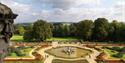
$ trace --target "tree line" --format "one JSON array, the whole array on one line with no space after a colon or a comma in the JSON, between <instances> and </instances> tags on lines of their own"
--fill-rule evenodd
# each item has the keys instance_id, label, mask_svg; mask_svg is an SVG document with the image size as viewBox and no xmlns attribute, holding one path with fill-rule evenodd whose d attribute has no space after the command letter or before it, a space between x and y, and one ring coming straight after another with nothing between
<instances>
[{"instance_id":1,"label":"tree line","mask_svg":"<svg viewBox=\"0 0 125 63\"><path fill-rule=\"evenodd\" d=\"M18 32L18 33L22 34L24 39L25 40L32 41L36 40L34 41L43 41L47 39L47 38L56 37L73 37L77 38L81 40L88 41L101 41L99 42L108 41L124 41L125 39L125 23L121 22L116 21L118 20L112 20L114 21L110 22L105 18L97 18L97 19L93 21L91 20L83 20L79 22L75 23L50 23L44 20L38 20L34 23L33 24L33 25L24 26L24 29L21 29L23 28L19 27L18 31L20 30L20 32ZM21 32L22 32L21 30L26 30L22 33L20 33Z\"/></svg>"}]
</instances>

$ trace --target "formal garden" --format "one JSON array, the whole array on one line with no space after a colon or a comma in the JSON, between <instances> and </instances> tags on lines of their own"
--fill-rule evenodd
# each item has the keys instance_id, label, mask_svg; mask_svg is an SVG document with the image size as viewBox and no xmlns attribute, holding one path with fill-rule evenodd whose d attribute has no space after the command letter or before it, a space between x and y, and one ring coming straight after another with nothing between
<instances>
[{"instance_id":1,"label":"formal garden","mask_svg":"<svg viewBox=\"0 0 125 63\"><path fill-rule=\"evenodd\" d=\"M32 40L34 41L24 40L25 36L17 34L11 38L11 40L12 44L9 50L9 53L5 59L5 63L15 63L13 62L20 63L110 63L112 62L121 63L119 62L124 63L125 59L125 49L124 44L117 43L117 44L102 42L103 43L97 42L93 42L81 40L78 39L80 38L70 37L55 37L49 38L44 41L37 41L39 42Z\"/></svg>"},{"instance_id":2,"label":"formal garden","mask_svg":"<svg viewBox=\"0 0 125 63\"><path fill-rule=\"evenodd\" d=\"M11 46L10 52L6 58L5 61L5 63L15 63L13 62L20 63L110 63L114 62L119 63L124 63L125 57L125 49L124 44L115 44L99 43L94 42L96 43L85 42L87 41L83 42L69 42L66 40L75 40L77 39L69 38L53 38L51 39L51 41L53 40L54 41L50 43L50 38L48 41L40 43L36 42L22 42L23 40L22 36L16 35L11 38L13 39L11 39L14 46L12 48ZM19 40L21 42L15 42ZM59 41L56 40L58 39Z\"/></svg>"},{"instance_id":3,"label":"formal garden","mask_svg":"<svg viewBox=\"0 0 125 63\"><path fill-rule=\"evenodd\" d=\"M16 24L16 31L15 31L13 36L11 39L11 41L13 46L11 47L10 48L10 52L7 57L6 56L5 62L10 63L16 62L19 63L24 62L28 63L29 62L36 63L34 62L41 63L113 63L124 63L125 61L125 47L124 38L123 40L124 35L122 29L123 24L120 23L116 23L114 20L112 23L108 23L107 19L103 18L99 18L93 23L97 23L93 25L95 25L95 28L90 28L93 26L92 21L86 20L82 21L78 23L71 23L71 25L69 25L61 23L51 23L51 24L45 21L41 20L37 20L33 25L29 24L26 26L21 25L23 24ZM114 28L118 26L115 25L113 24L117 24L121 25L119 28L121 28L121 30L111 30L112 32L107 31L109 30L101 30L97 27L101 27L105 26L104 29L110 28L110 27ZM108 27L107 27L108 25L106 24L113 25ZM100 31L104 31L105 33L100 32ZM101 23L100 25L96 25L99 23ZM90 30L94 32L87 31ZM103 19L104 21L104 22L102 21ZM92 25L88 26L90 24ZM89 24L87 25L85 24ZM82 27L84 28L81 28ZM108 34L110 35L107 35Z\"/></svg>"},{"instance_id":4,"label":"formal garden","mask_svg":"<svg viewBox=\"0 0 125 63\"><path fill-rule=\"evenodd\" d=\"M53 63L125 63L125 22L124 24L125 19L123 18L125 13L122 11L124 7L124 3L125 1L121 0L117 1L113 0L109 1L107 0L103 1L99 0L95 1L91 0L83 0L85 1L80 0L76 1L70 0L45 0L47 1L41 0L28 0L26 1L22 0L18 1L14 0L1 0L0 3L0 63ZM114 11L119 11L117 12Z\"/></svg>"}]
</instances>

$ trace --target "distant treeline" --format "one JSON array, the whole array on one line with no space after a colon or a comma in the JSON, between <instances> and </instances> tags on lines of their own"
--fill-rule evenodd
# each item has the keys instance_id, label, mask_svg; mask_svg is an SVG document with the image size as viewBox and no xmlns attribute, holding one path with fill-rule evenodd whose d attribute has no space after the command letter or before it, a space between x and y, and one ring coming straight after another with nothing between
<instances>
[{"instance_id":1,"label":"distant treeline","mask_svg":"<svg viewBox=\"0 0 125 63\"><path fill-rule=\"evenodd\" d=\"M114 21L110 22L105 18L98 18L94 21L90 20L83 20L77 23L65 23L67 22L50 23L46 21L42 20L38 20L34 23L27 25L24 26L20 24L16 25L15 26L15 34L23 35L24 36L24 40L32 41L34 40L39 41L43 41L47 39L47 38L56 37L75 37L79 39L81 39L85 41L125 41L125 23L121 22L116 21L118 20L112 20Z\"/></svg>"}]
</instances>

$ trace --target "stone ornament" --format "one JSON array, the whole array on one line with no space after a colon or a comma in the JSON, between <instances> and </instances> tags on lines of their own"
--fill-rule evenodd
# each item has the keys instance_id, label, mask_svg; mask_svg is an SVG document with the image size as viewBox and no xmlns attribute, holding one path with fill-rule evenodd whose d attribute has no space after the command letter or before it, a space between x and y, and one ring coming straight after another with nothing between
<instances>
[{"instance_id":1,"label":"stone ornament","mask_svg":"<svg viewBox=\"0 0 125 63\"><path fill-rule=\"evenodd\" d=\"M17 14L14 14L11 9L7 6L1 3L0 4L0 63L3 63L3 60L6 56L8 52L10 40L11 36L12 37L14 29L13 30L14 27L13 26L14 20L17 16Z\"/></svg>"}]
</instances>

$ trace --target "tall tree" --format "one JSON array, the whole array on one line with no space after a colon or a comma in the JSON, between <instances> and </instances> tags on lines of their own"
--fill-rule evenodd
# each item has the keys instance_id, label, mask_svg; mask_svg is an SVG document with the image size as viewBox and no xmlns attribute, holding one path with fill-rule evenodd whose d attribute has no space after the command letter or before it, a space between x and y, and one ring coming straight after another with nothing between
<instances>
[{"instance_id":1,"label":"tall tree","mask_svg":"<svg viewBox=\"0 0 125 63\"><path fill-rule=\"evenodd\" d=\"M125 40L124 38L125 36L125 23L121 22L116 21L118 20L113 20L111 23L111 28L113 29L112 32L111 32L109 37L112 39L110 40L117 41Z\"/></svg>"},{"instance_id":2,"label":"tall tree","mask_svg":"<svg viewBox=\"0 0 125 63\"><path fill-rule=\"evenodd\" d=\"M33 27L34 39L37 41L42 41L46 40L46 39L51 37L52 36L51 25L50 24L43 20L38 20L34 23Z\"/></svg>"},{"instance_id":3,"label":"tall tree","mask_svg":"<svg viewBox=\"0 0 125 63\"><path fill-rule=\"evenodd\" d=\"M66 37L70 36L70 25L69 25L65 23L54 23L53 26L54 27L53 30L53 36L56 37Z\"/></svg>"},{"instance_id":4,"label":"tall tree","mask_svg":"<svg viewBox=\"0 0 125 63\"><path fill-rule=\"evenodd\" d=\"M30 24L26 26L24 26L25 30L23 37L24 40L27 41L33 41L33 26L34 25Z\"/></svg>"},{"instance_id":5,"label":"tall tree","mask_svg":"<svg viewBox=\"0 0 125 63\"><path fill-rule=\"evenodd\" d=\"M64 28L62 23L53 23L53 36L56 37L62 37L64 33L63 31L63 27Z\"/></svg>"},{"instance_id":6,"label":"tall tree","mask_svg":"<svg viewBox=\"0 0 125 63\"><path fill-rule=\"evenodd\" d=\"M26 41L33 41L33 31L31 30L27 30L24 32L23 39Z\"/></svg>"},{"instance_id":7,"label":"tall tree","mask_svg":"<svg viewBox=\"0 0 125 63\"><path fill-rule=\"evenodd\" d=\"M97 40L102 41L106 39L108 35L109 31L108 32L109 28L109 23L107 19L103 18L97 18L94 23L93 36L94 40Z\"/></svg>"},{"instance_id":8,"label":"tall tree","mask_svg":"<svg viewBox=\"0 0 125 63\"><path fill-rule=\"evenodd\" d=\"M72 37L76 37L77 35L77 23L73 23L69 26L70 30L70 36Z\"/></svg>"},{"instance_id":9,"label":"tall tree","mask_svg":"<svg viewBox=\"0 0 125 63\"><path fill-rule=\"evenodd\" d=\"M91 20L84 20L80 22L79 22L77 26L77 30L78 34L79 37L85 40L90 40L92 35L92 29L94 25L93 26L93 21Z\"/></svg>"}]
</instances>

